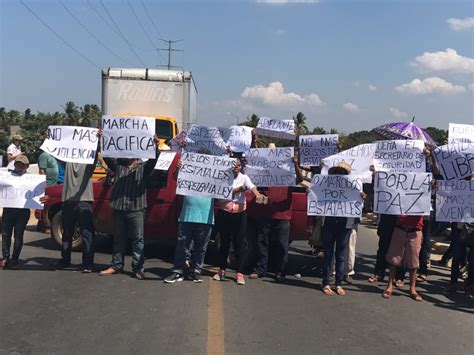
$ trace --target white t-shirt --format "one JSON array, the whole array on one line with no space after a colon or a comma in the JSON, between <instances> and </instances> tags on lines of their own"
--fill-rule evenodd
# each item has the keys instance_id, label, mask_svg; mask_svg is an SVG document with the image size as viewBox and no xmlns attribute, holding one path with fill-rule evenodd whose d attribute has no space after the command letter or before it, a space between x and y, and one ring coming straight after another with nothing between
<instances>
[{"instance_id":1,"label":"white t-shirt","mask_svg":"<svg viewBox=\"0 0 474 355\"><path fill-rule=\"evenodd\" d=\"M15 156L20 153L21 153L21 147L16 146L14 143L12 143L8 146L7 151L7 157L9 153L10 154L13 156ZM9 170L14 170L14 160L10 160L7 166L8 171Z\"/></svg>"},{"instance_id":2,"label":"white t-shirt","mask_svg":"<svg viewBox=\"0 0 474 355\"><path fill-rule=\"evenodd\" d=\"M253 189L255 186L247 175L240 173L238 175L234 180L233 184L233 188L244 186L246 192L247 191ZM245 204L246 201L245 192L240 192L235 194L233 199L232 202L240 204Z\"/></svg>"}]
</instances>

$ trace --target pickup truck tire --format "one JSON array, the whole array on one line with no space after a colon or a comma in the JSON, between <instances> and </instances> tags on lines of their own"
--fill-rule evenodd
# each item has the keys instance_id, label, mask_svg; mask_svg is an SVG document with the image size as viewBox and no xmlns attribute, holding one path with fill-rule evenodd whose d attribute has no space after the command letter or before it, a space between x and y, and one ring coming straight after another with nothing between
<instances>
[{"instance_id":1,"label":"pickup truck tire","mask_svg":"<svg viewBox=\"0 0 474 355\"><path fill-rule=\"evenodd\" d=\"M60 209L53 217L51 221L51 235L53 239L60 248L62 244L63 229L62 224L62 212ZM76 251L81 249L82 243L82 236L81 236L78 224L76 224L75 229L74 236L73 234L72 250Z\"/></svg>"}]
</instances>

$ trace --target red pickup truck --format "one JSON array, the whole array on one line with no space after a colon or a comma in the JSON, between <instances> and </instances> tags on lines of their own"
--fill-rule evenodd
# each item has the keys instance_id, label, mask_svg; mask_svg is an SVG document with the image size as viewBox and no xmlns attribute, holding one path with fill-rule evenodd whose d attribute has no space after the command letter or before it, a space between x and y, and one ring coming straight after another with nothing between
<instances>
[{"instance_id":1,"label":"red pickup truck","mask_svg":"<svg viewBox=\"0 0 474 355\"><path fill-rule=\"evenodd\" d=\"M175 243L177 235L177 220L180 212L181 200L176 194L176 182L172 175L176 168L177 156L168 171L155 170L148 179L147 200L148 206L145 219L145 241L158 241L171 244ZM96 232L105 234L113 235L113 224L112 211L109 205L112 187L107 182L107 178L93 182L94 198L93 214ZM292 193L292 215L290 235L290 240L307 240L312 232L312 219L306 216L307 199L304 187L298 188ZM62 206L61 201L62 185L47 187L46 194L50 197L45 206L45 211L51 223L51 236L60 246L62 237L61 210ZM249 211L248 233L244 246L246 259L253 257L254 253L254 238L255 228L251 221L252 215ZM73 243L73 248L78 249L82 242L80 234L75 233ZM213 238L214 243L210 248L217 246L219 241L218 233L214 233ZM251 204L256 202L252 194L247 194L247 202Z\"/></svg>"}]
</instances>

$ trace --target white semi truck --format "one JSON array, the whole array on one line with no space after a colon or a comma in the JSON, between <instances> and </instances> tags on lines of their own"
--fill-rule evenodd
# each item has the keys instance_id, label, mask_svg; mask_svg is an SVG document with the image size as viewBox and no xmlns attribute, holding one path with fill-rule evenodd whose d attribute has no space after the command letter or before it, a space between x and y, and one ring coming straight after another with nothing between
<instances>
[{"instance_id":1,"label":"white semi truck","mask_svg":"<svg viewBox=\"0 0 474 355\"><path fill-rule=\"evenodd\" d=\"M107 68L102 70L102 114L109 115L131 114L136 115L161 116L175 119L180 131L186 128L189 123L195 123L197 118L197 90L191 72L183 71L137 68Z\"/></svg>"}]
</instances>

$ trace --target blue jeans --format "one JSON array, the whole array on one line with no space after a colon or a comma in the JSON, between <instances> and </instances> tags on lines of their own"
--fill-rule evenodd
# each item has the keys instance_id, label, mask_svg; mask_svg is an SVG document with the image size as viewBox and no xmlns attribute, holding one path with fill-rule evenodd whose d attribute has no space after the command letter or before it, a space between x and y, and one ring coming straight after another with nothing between
<instances>
[{"instance_id":1,"label":"blue jeans","mask_svg":"<svg viewBox=\"0 0 474 355\"><path fill-rule=\"evenodd\" d=\"M336 286L341 286L344 276L344 269L345 265L344 261L349 239L351 233L351 229L345 228L345 225L325 225L323 227L324 258L323 269L323 280L322 282L323 286L329 285L331 281L332 268L331 268L333 256L335 252L335 255Z\"/></svg>"},{"instance_id":2,"label":"blue jeans","mask_svg":"<svg viewBox=\"0 0 474 355\"><path fill-rule=\"evenodd\" d=\"M128 238L130 238L132 242L132 268L133 272L143 271L144 263L144 220L145 212L144 210L132 211L124 211L113 209L113 217L115 229L113 250L112 263L112 267L117 270L122 270L124 266L124 260Z\"/></svg>"},{"instance_id":3,"label":"blue jeans","mask_svg":"<svg viewBox=\"0 0 474 355\"><path fill-rule=\"evenodd\" d=\"M4 260L10 257L11 240L12 234L14 235L14 245L12 257L13 260L18 260L23 244L23 238L25 229L30 216L30 210L21 208L3 208L2 225L2 252Z\"/></svg>"},{"instance_id":4,"label":"blue jeans","mask_svg":"<svg viewBox=\"0 0 474 355\"><path fill-rule=\"evenodd\" d=\"M172 271L178 273L183 274L183 272L187 254L191 249L191 243L193 243L191 254L192 268L191 272L201 273L206 253L207 247L211 236L212 226L213 225L200 223L180 222L178 228L178 235L177 244L175 250L174 263Z\"/></svg>"}]
</instances>

